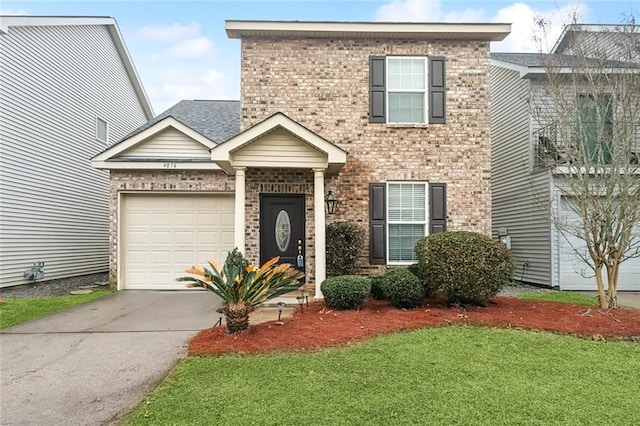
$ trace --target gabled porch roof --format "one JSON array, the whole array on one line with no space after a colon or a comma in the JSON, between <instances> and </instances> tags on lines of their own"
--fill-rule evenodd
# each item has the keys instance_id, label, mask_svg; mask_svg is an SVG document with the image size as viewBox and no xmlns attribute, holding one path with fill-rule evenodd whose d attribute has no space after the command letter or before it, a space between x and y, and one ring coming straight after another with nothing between
<instances>
[{"instance_id":1,"label":"gabled porch roof","mask_svg":"<svg viewBox=\"0 0 640 426\"><path fill-rule=\"evenodd\" d=\"M211 160L227 173L234 174L237 167L292 168L326 169L329 174L336 174L346 162L347 153L343 150L290 118L284 114L280 112L249 128L227 141L212 148L211 153Z\"/></svg>"}]
</instances>

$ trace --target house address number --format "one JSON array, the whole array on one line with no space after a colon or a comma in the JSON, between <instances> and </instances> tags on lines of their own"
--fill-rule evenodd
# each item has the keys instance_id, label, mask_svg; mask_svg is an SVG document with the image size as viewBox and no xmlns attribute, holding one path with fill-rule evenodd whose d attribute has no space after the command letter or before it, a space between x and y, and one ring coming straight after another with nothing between
<instances>
[{"instance_id":1,"label":"house address number","mask_svg":"<svg viewBox=\"0 0 640 426\"><path fill-rule=\"evenodd\" d=\"M177 163L173 162L165 162L164 164L164 168L172 169L177 168Z\"/></svg>"}]
</instances>

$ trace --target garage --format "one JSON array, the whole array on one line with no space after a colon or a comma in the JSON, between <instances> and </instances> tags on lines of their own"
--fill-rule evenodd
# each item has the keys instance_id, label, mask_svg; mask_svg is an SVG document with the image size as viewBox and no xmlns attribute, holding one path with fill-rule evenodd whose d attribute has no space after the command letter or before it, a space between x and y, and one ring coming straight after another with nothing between
<instances>
[{"instance_id":1,"label":"garage","mask_svg":"<svg viewBox=\"0 0 640 426\"><path fill-rule=\"evenodd\" d=\"M224 194L188 194L126 193L121 195L120 253L119 289L145 289L162 290L185 289L184 283L176 282L176 278L185 275L184 270L193 265L201 264L212 258L222 262L233 248L234 242L234 195Z\"/></svg>"},{"instance_id":2,"label":"garage","mask_svg":"<svg viewBox=\"0 0 640 426\"><path fill-rule=\"evenodd\" d=\"M593 272L580 258L576 253L573 247L579 250L583 255L587 255L587 249L584 241L572 235L564 235L559 233L558 238L558 248L560 268L560 286L561 290L581 290L596 291L596 284ZM618 290L623 291L640 291L640 258L636 258L627 260L621 264L619 273ZM580 223L580 219L577 214L568 207L568 201L563 199L561 205L561 217L565 218L570 223ZM636 227L636 232L640 232L640 222ZM606 272L603 278L606 279Z\"/></svg>"}]
</instances>

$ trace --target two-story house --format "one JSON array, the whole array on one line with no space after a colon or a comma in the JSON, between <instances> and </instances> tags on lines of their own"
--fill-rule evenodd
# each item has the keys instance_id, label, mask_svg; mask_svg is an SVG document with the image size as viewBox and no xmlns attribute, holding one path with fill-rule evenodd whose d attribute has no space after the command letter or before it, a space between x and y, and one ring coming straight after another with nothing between
<instances>
[{"instance_id":1,"label":"two-story house","mask_svg":"<svg viewBox=\"0 0 640 426\"><path fill-rule=\"evenodd\" d=\"M241 40L241 102L184 101L115 146L94 157L93 166L111 170L112 255L110 276L121 288L184 288L173 279L183 274L184 268L212 257L222 260L235 245L254 263L278 256L305 271L307 283L315 286L316 297L322 297L318 286L325 279L326 221L347 220L366 228L369 244L360 266L366 269L415 263L414 244L418 238L447 229L462 229L491 234L489 42L504 39L511 29L509 24L465 24L226 21L227 36ZM327 197L337 200L337 210L330 215L325 206Z\"/></svg>"},{"instance_id":2,"label":"two-story house","mask_svg":"<svg viewBox=\"0 0 640 426\"><path fill-rule=\"evenodd\" d=\"M109 174L91 167L90 159L153 117L153 111L128 53L122 36L114 19L107 17L0 16L0 287L25 284L30 282L107 272L109 263Z\"/></svg>"},{"instance_id":3,"label":"two-story house","mask_svg":"<svg viewBox=\"0 0 640 426\"><path fill-rule=\"evenodd\" d=\"M595 116L593 94L588 92L594 86L569 77L579 74L581 68L607 71L612 78L637 71L636 63L640 62L624 44L640 40L640 34L625 31L625 27L594 25L571 25L566 27L550 54L524 53L491 53L492 124L492 175L493 201L492 222L494 238L508 239L516 262L515 279L546 286L553 286L565 290L596 290L596 285L592 270L585 262L588 256L585 242L564 225L580 226L582 221L571 205L572 199L567 187L571 188L569 168L576 165L571 155L581 154L594 155L598 151L595 123L589 116ZM630 123L618 116L615 89L596 83L603 93L597 93L605 122L600 127L611 138L616 127L628 129L631 133L628 155L629 170L637 169L640 158L640 123ZM553 70L555 84L565 83L567 102L576 102L575 116L568 115L560 118L569 124L558 125L559 117L550 106L559 99L550 95L548 70ZM620 264L618 290L640 290L640 258L631 258ZM602 162L611 161L611 152L604 148ZM584 137L577 139L569 133L584 131ZM635 229L636 242L640 232L640 220ZM565 80L557 78L564 74Z\"/></svg>"}]
</instances>

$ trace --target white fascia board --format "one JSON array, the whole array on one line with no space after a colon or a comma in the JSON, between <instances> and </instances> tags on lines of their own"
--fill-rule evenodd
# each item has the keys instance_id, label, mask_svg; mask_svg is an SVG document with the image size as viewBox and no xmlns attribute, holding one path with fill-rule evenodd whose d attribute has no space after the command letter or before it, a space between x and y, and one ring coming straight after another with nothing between
<instances>
[{"instance_id":1,"label":"white fascia board","mask_svg":"<svg viewBox=\"0 0 640 426\"><path fill-rule=\"evenodd\" d=\"M147 120L151 120L155 115L152 106L127 48L118 26L114 19L113 23L107 27L120 57L142 107L145 113Z\"/></svg>"},{"instance_id":2,"label":"white fascia board","mask_svg":"<svg viewBox=\"0 0 640 426\"><path fill-rule=\"evenodd\" d=\"M374 36L395 38L402 37L424 39L443 38L500 41L511 33L511 24L505 23L436 23L394 22L332 22L288 21L250 21L228 20L224 23L228 38L240 38L253 35L294 36L307 36L312 35L329 37L338 35L361 38Z\"/></svg>"},{"instance_id":3,"label":"white fascia board","mask_svg":"<svg viewBox=\"0 0 640 426\"><path fill-rule=\"evenodd\" d=\"M184 170L222 170L217 164L210 162L199 162L178 161L174 159L167 159L167 161L137 161L133 160L129 161L98 161L92 160L92 167L97 169L116 170L165 170L169 171Z\"/></svg>"},{"instance_id":4,"label":"white fascia board","mask_svg":"<svg viewBox=\"0 0 640 426\"><path fill-rule=\"evenodd\" d=\"M0 17L0 31L7 33L10 27L22 27L45 26L67 26L90 25L115 25L115 19L111 17L84 17L62 16L35 16L13 15L4 15Z\"/></svg>"},{"instance_id":5,"label":"white fascia board","mask_svg":"<svg viewBox=\"0 0 640 426\"><path fill-rule=\"evenodd\" d=\"M179 131L210 149L214 148L216 145L214 142L170 116L158 122L146 129L116 144L97 155L92 159L92 163L96 162L108 161L116 157L131 148L145 141L168 128L171 127Z\"/></svg>"}]
</instances>

